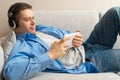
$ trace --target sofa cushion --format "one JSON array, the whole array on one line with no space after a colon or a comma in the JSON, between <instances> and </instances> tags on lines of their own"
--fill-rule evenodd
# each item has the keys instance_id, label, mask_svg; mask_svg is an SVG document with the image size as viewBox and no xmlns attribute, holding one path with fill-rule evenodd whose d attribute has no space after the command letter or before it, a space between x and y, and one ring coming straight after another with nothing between
<instances>
[{"instance_id":1,"label":"sofa cushion","mask_svg":"<svg viewBox=\"0 0 120 80\"><path fill-rule=\"evenodd\" d=\"M29 80L120 80L120 78L117 74L113 73L97 73L83 74L72 74L58 73L51 73L43 72L41 73L35 77Z\"/></svg>"},{"instance_id":2,"label":"sofa cushion","mask_svg":"<svg viewBox=\"0 0 120 80\"><path fill-rule=\"evenodd\" d=\"M37 10L39 11L34 11L36 23L39 24L47 25L52 26L53 26L63 29L69 30L75 32L76 30L80 30L83 35L84 40L86 40L90 34L90 33L94 27L94 26L99 20L99 16L98 11L41 11Z\"/></svg>"}]
</instances>

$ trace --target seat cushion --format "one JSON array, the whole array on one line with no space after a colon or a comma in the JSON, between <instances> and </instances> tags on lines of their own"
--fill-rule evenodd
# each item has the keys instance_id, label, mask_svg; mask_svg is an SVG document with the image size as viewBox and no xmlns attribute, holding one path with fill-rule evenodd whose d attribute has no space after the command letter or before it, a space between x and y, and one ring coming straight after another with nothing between
<instances>
[{"instance_id":1,"label":"seat cushion","mask_svg":"<svg viewBox=\"0 0 120 80\"><path fill-rule=\"evenodd\" d=\"M41 73L35 77L29 80L120 80L120 78L117 74L113 73L97 73L83 74L72 74L58 73L51 73L43 72Z\"/></svg>"}]
</instances>

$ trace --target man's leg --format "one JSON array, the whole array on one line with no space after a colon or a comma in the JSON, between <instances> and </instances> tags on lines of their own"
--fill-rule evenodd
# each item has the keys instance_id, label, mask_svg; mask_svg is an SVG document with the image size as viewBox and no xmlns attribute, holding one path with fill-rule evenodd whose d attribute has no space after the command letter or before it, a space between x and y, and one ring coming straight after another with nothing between
<instances>
[{"instance_id":1,"label":"man's leg","mask_svg":"<svg viewBox=\"0 0 120 80\"><path fill-rule=\"evenodd\" d=\"M90 59L96 66L100 68L101 71L118 71L116 70L120 71L120 50L114 50L112 49L114 45L115 41L116 43L117 36L120 32L120 8L116 7L117 8L112 8L106 12L106 13L102 18L96 25L90 36L87 41L86 41L84 45L86 54L86 57Z\"/></svg>"},{"instance_id":2,"label":"man's leg","mask_svg":"<svg viewBox=\"0 0 120 80\"><path fill-rule=\"evenodd\" d=\"M109 49L107 50L99 51L94 54L91 58L91 61L99 68L101 72L119 72L120 70L120 50L116 50L118 49L114 50L116 49L112 50L114 49Z\"/></svg>"},{"instance_id":3,"label":"man's leg","mask_svg":"<svg viewBox=\"0 0 120 80\"><path fill-rule=\"evenodd\" d=\"M87 43L89 43L93 45L96 44L102 45L107 47L112 48L115 42L116 42L117 36L120 30L120 7L114 7L116 8L112 8L106 12L106 13L102 18L95 26L95 27L90 36L86 42Z\"/></svg>"}]
</instances>

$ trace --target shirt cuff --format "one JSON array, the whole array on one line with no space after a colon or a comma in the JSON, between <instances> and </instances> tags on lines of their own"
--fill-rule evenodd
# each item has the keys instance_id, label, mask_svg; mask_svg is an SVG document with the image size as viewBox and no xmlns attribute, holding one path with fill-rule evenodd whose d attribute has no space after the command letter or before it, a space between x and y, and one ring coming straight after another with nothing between
<instances>
[{"instance_id":1,"label":"shirt cuff","mask_svg":"<svg viewBox=\"0 0 120 80\"><path fill-rule=\"evenodd\" d=\"M41 66L41 70L43 70L50 66L51 63L52 65L52 62L48 54L49 53L43 53L45 54L41 54L39 57L39 65Z\"/></svg>"}]
</instances>

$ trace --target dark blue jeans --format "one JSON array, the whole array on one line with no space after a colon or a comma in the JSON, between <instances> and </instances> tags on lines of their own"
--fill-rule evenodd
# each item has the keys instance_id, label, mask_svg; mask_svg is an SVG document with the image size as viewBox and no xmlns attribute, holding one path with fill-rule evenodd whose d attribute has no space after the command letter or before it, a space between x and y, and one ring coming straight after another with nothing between
<instances>
[{"instance_id":1,"label":"dark blue jeans","mask_svg":"<svg viewBox=\"0 0 120 80\"><path fill-rule=\"evenodd\" d=\"M120 7L116 7L109 9L101 19L95 26L95 28L94 28L86 42L83 44L85 48L86 56L88 58L99 68L101 72L116 72L120 71L120 49L113 49L113 47L116 41L118 34L120 34Z\"/></svg>"}]
</instances>

